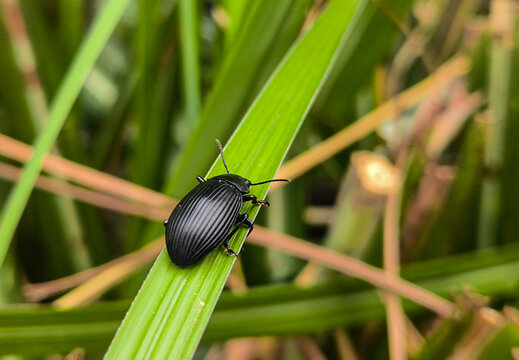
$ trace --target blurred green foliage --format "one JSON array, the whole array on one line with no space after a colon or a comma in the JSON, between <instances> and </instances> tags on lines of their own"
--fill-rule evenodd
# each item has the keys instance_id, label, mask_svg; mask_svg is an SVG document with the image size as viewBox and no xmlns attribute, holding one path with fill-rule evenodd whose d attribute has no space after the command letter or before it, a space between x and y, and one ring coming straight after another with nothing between
<instances>
[{"instance_id":1,"label":"blurred green foliage","mask_svg":"<svg viewBox=\"0 0 519 360\"><path fill-rule=\"evenodd\" d=\"M468 76L426 98L418 107L407 109L365 139L331 157L271 196L272 207L259 216L256 223L341 251L374 265L382 265L384 195L367 196L361 173L351 160L361 149L385 157L391 162L404 155L401 177L404 182L400 224L403 277L453 300L463 291L487 296L484 306L477 300L462 303L460 313L431 331L434 315L406 301L403 305L412 325L423 335L417 349L408 349L411 358L436 358L467 352L473 358L486 358L492 353L507 358L519 344L516 308L519 303L518 259L519 147L516 140L519 130L519 12L513 0L438 0L298 0L274 1L216 0L212 1L166 0L104 1L12 0L0 5L0 132L31 145L48 131L56 104L64 110L56 140L49 138L52 153L180 199L196 182L196 176L222 172L214 139L228 145L225 153L231 170L257 181L273 177L281 163L316 146L402 90L410 88L455 55L466 54L472 65ZM241 294L222 289L234 262L217 251L199 266L182 272L172 269L166 254L160 255L110 352L128 351L145 358L161 351L191 356L201 337L200 358L210 346L223 351L222 341L243 336L280 335L271 341L287 359L299 356L286 342L288 336L308 335L325 357L335 359L343 357L333 328L345 328L359 358L388 359L384 306L371 287L330 271L314 271L304 261L247 244L236 272L248 289ZM163 231L161 224L113 212L34 189L28 201L16 200L24 216L12 223L17 232L0 245L9 250L0 268L0 315L0 354L36 356L69 352L81 346L92 359L105 352L145 276L141 273L115 288L98 303L65 311L39 304L24 306L24 285L60 278L108 261L147 244ZM479 343L463 348L467 335L480 320L480 307L492 306L499 321L480 325L488 331ZM462 120L453 115L475 91L482 99ZM0 200L3 217L14 185L0 178ZM107 21L98 21L106 3L125 11ZM440 136L444 145L432 155L428 147L433 136ZM199 317L189 315L199 299L206 306ZM74 72L74 62L80 61L84 77ZM246 233L242 230L234 241L241 244ZM299 285L309 274L313 284ZM145 313L150 306L161 318ZM0 162L15 163L1 156ZM266 195L266 186L257 195Z\"/></svg>"}]
</instances>

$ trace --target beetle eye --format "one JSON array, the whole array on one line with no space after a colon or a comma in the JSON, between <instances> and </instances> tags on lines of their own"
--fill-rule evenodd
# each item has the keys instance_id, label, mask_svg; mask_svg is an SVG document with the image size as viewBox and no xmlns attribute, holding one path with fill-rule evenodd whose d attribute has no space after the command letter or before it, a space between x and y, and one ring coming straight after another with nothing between
<instances>
[{"instance_id":1,"label":"beetle eye","mask_svg":"<svg viewBox=\"0 0 519 360\"><path fill-rule=\"evenodd\" d=\"M251 186L251 182L250 181L246 179L245 181L245 185L248 187Z\"/></svg>"}]
</instances>

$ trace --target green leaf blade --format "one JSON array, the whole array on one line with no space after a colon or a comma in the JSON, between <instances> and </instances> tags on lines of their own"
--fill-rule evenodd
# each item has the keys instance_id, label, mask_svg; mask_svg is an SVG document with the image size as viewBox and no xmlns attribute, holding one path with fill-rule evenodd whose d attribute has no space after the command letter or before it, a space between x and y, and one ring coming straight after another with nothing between
<instances>
[{"instance_id":1,"label":"green leaf blade","mask_svg":"<svg viewBox=\"0 0 519 360\"><path fill-rule=\"evenodd\" d=\"M349 21L355 9L349 1L336 1L331 3L312 28L290 52L265 87L231 138L224 151L232 172L237 173L254 182L273 178L335 58ZM186 269L178 269L173 265L164 250L159 256L116 335L106 355L107 359L156 357L161 358L188 358L192 356L207 324L235 259L224 255L217 249L199 264ZM241 229L231 242L232 249L239 249L245 238L248 229ZM211 177L226 172L218 158L207 176ZM257 198L262 198L266 195L268 184L252 189ZM259 209L247 203L242 210L254 218Z\"/></svg>"}]
</instances>

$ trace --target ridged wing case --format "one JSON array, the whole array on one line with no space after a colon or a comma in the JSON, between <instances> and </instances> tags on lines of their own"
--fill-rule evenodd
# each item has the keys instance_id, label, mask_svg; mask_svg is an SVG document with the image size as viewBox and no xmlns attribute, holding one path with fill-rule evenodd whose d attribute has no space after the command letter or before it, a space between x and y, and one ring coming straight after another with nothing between
<instances>
[{"instance_id":1,"label":"ridged wing case","mask_svg":"<svg viewBox=\"0 0 519 360\"><path fill-rule=\"evenodd\" d=\"M210 179L198 185L183 198L171 214L166 225L166 244L169 255L175 264L180 267L189 266L205 256L221 244L226 238L235 223L242 205L241 193L230 184L216 179Z\"/></svg>"}]
</instances>

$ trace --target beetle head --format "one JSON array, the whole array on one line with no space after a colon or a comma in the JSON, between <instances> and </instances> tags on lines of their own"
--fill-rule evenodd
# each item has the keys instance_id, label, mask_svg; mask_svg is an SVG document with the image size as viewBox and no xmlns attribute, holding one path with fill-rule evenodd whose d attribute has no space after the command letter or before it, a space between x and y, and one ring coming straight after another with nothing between
<instances>
[{"instance_id":1,"label":"beetle head","mask_svg":"<svg viewBox=\"0 0 519 360\"><path fill-rule=\"evenodd\" d=\"M247 194L251 191L248 189L252 186L273 182L281 181L284 182L288 182L288 179L275 179L264 181L257 183L253 184L248 180L238 175L230 174L226 163L224 157L222 145L218 139L216 139L216 142L220 151L221 157L222 157L222 161L227 172L227 174L216 176L215 179L222 180L232 185L238 189L242 194Z\"/></svg>"},{"instance_id":2,"label":"beetle head","mask_svg":"<svg viewBox=\"0 0 519 360\"><path fill-rule=\"evenodd\" d=\"M234 187L243 194L248 194L250 190L249 189L250 185L251 187L251 183L249 180L242 177L238 175L232 174L225 174L214 177L214 179L223 181L233 186Z\"/></svg>"}]
</instances>

